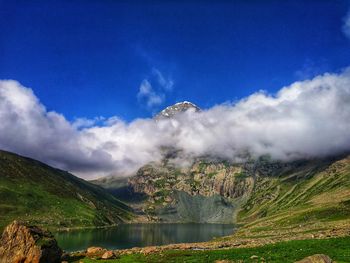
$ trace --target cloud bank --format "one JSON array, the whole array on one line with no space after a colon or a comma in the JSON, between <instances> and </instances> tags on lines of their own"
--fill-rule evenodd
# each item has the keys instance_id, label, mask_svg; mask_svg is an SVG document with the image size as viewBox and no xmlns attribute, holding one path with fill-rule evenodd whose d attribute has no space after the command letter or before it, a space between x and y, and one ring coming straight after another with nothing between
<instances>
[{"instance_id":1,"label":"cloud bank","mask_svg":"<svg viewBox=\"0 0 350 263\"><path fill-rule=\"evenodd\" d=\"M56 112L48 111L31 90L12 80L0 81L0 148L35 158L60 168L71 171L84 178L90 178L108 175L126 175L134 172L141 166L151 161L160 161L167 146L181 150L181 157L187 159L206 156L238 161L246 152L255 157L268 154L274 159L285 160L319 157L350 151L350 68L341 73L321 75L309 80L294 83L288 87L284 87L275 95L258 92L233 104L223 104L197 113L189 111L178 115L173 119L162 120L157 122L152 119L139 119L127 123L116 117L100 120L98 126L92 121L82 119L77 122L70 122L62 115Z\"/></svg>"}]
</instances>

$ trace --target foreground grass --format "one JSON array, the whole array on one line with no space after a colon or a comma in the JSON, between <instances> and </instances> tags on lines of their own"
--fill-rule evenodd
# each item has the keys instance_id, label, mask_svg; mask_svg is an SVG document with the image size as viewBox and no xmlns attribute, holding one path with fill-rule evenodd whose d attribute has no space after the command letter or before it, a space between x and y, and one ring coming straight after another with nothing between
<instances>
[{"instance_id":1,"label":"foreground grass","mask_svg":"<svg viewBox=\"0 0 350 263\"><path fill-rule=\"evenodd\" d=\"M214 262L217 260L231 260L234 262L259 262L263 261L268 262L282 262L284 263L293 262L314 254L328 254L332 259L338 263L350 262L350 237L345 237L343 238L300 240L295 240L253 248L239 248L223 250L200 251L182 250L173 250L165 251L159 254L144 255L140 254L126 255L114 260L104 260L81 259L71 262L79 262L81 261L85 263L100 262L120 263L125 262L142 262L150 263L157 262ZM253 255L258 257L258 259L250 259Z\"/></svg>"}]
</instances>

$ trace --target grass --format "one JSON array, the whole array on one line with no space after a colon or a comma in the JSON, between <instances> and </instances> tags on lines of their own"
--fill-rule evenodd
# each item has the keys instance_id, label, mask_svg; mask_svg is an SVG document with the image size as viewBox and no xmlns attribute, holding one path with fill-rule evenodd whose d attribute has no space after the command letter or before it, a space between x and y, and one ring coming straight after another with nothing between
<instances>
[{"instance_id":1,"label":"grass","mask_svg":"<svg viewBox=\"0 0 350 263\"><path fill-rule=\"evenodd\" d=\"M234 175L236 179L244 179L248 177L248 176L245 172L241 171L242 172L236 173Z\"/></svg>"},{"instance_id":2,"label":"grass","mask_svg":"<svg viewBox=\"0 0 350 263\"><path fill-rule=\"evenodd\" d=\"M209 177L207 178L212 178L217 175L217 172L212 172L207 175Z\"/></svg>"},{"instance_id":3,"label":"grass","mask_svg":"<svg viewBox=\"0 0 350 263\"><path fill-rule=\"evenodd\" d=\"M333 163L329 166L321 170L316 169L321 166L318 163L305 166L301 166L294 168L292 173L288 173L283 176L275 177L261 177L256 180L254 188L251 195L238 214L238 222L248 224L247 229L255 233L261 232L261 235L265 235L267 230L276 232L282 227L287 227L291 228L296 227L305 223L309 225L314 224L321 226L332 226L336 227L339 221L350 219L350 159L346 158Z\"/></svg>"},{"instance_id":4,"label":"grass","mask_svg":"<svg viewBox=\"0 0 350 263\"><path fill-rule=\"evenodd\" d=\"M0 150L0 230L13 220L19 220L54 230L58 228L73 227L85 227L104 226L114 224L131 218L132 214L127 206L99 187L91 184L64 171L56 169L34 160L6 152Z\"/></svg>"},{"instance_id":5,"label":"grass","mask_svg":"<svg viewBox=\"0 0 350 263\"><path fill-rule=\"evenodd\" d=\"M7 194L7 198L0 201L0 222L2 227L4 226L16 218L22 218L34 224L38 224L50 227L62 227L74 225L83 227L90 225L94 220L98 220L98 213L87 204L76 199L67 197L63 198L48 192L40 185L32 184L27 182L23 182L19 185L9 181L0 180L0 192L2 195Z\"/></svg>"},{"instance_id":6,"label":"grass","mask_svg":"<svg viewBox=\"0 0 350 263\"><path fill-rule=\"evenodd\" d=\"M200 162L198 166L198 168L200 173L204 173L205 171L205 170L209 164L205 162Z\"/></svg>"},{"instance_id":7,"label":"grass","mask_svg":"<svg viewBox=\"0 0 350 263\"><path fill-rule=\"evenodd\" d=\"M294 262L314 254L325 254L329 256L338 263L350 262L350 237L343 238L322 239L302 240L297 240L277 243L254 248L242 248L219 250L202 251L182 250L171 250L156 254L151 254L146 256L141 254L123 255L119 259L111 260L104 260L80 259L77 261L70 261L73 262L77 262L81 261L85 263L99 262L122 263L132 262L135 263L172 262L176 263L185 262L214 262L217 260L229 260L235 262L279 262L283 263ZM259 259L251 259L252 256L257 256Z\"/></svg>"},{"instance_id":8,"label":"grass","mask_svg":"<svg viewBox=\"0 0 350 263\"><path fill-rule=\"evenodd\" d=\"M163 179L159 179L154 182L154 185L158 188L160 188L164 187L165 183L166 183L166 179L162 178Z\"/></svg>"}]
</instances>

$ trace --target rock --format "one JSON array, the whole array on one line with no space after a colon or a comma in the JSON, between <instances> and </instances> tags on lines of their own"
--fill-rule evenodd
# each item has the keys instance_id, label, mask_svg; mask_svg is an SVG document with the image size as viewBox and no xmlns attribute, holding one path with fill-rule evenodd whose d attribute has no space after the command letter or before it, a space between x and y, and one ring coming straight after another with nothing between
<instances>
[{"instance_id":1,"label":"rock","mask_svg":"<svg viewBox=\"0 0 350 263\"><path fill-rule=\"evenodd\" d=\"M112 259L116 258L116 256L114 252L112 251L106 251L102 256L101 258L104 259Z\"/></svg>"},{"instance_id":2,"label":"rock","mask_svg":"<svg viewBox=\"0 0 350 263\"><path fill-rule=\"evenodd\" d=\"M66 260L66 261L70 259L71 258L81 258L86 257L86 251L74 251L76 252L72 252L68 253L68 256L66 257L62 256L61 260L62 258L62 260Z\"/></svg>"},{"instance_id":3,"label":"rock","mask_svg":"<svg viewBox=\"0 0 350 263\"><path fill-rule=\"evenodd\" d=\"M23 223L15 221L6 227L2 235L0 242L0 262L3 263L57 263L61 262L62 250L58 246L56 241L51 233L34 226L29 226Z\"/></svg>"},{"instance_id":4,"label":"rock","mask_svg":"<svg viewBox=\"0 0 350 263\"><path fill-rule=\"evenodd\" d=\"M94 258L98 258L102 256L106 251L107 250L101 247L89 247L87 250L86 255L87 257Z\"/></svg>"},{"instance_id":5,"label":"rock","mask_svg":"<svg viewBox=\"0 0 350 263\"><path fill-rule=\"evenodd\" d=\"M199 107L192 103L187 101L183 101L170 106L163 110L154 117L154 119L158 121L164 119L171 118L180 113L186 112L188 110L192 110L193 112L197 112L201 111Z\"/></svg>"},{"instance_id":6,"label":"rock","mask_svg":"<svg viewBox=\"0 0 350 263\"><path fill-rule=\"evenodd\" d=\"M62 262L60 263L67 262L70 258L70 254L66 252L64 252L61 256L61 260Z\"/></svg>"},{"instance_id":7,"label":"rock","mask_svg":"<svg viewBox=\"0 0 350 263\"><path fill-rule=\"evenodd\" d=\"M316 254L311 256L310 256L303 259L299 261L295 262L296 263L330 263L334 262L329 258L329 256L322 254Z\"/></svg>"},{"instance_id":8,"label":"rock","mask_svg":"<svg viewBox=\"0 0 350 263\"><path fill-rule=\"evenodd\" d=\"M157 247L153 246L149 247L145 247L141 249L141 253L143 253L145 255L150 255L148 254L159 252L159 249Z\"/></svg>"}]
</instances>

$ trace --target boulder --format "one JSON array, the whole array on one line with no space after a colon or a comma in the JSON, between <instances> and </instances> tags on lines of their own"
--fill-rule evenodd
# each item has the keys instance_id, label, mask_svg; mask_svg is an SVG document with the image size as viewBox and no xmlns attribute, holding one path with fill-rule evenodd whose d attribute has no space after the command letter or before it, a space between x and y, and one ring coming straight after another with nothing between
<instances>
[{"instance_id":1,"label":"boulder","mask_svg":"<svg viewBox=\"0 0 350 263\"><path fill-rule=\"evenodd\" d=\"M114 252L110 250L108 251L107 251L103 254L101 258L104 259L112 259L116 258L116 256Z\"/></svg>"},{"instance_id":2,"label":"boulder","mask_svg":"<svg viewBox=\"0 0 350 263\"><path fill-rule=\"evenodd\" d=\"M61 261L62 250L58 246L56 241L51 233L43 230L35 226L31 226L17 221L15 221L7 226L4 231L0 240L0 263L57 263Z\"/></svg>"},{"instance_id":3,"label":"boulder","mask_svg":"<svg viewBox=\"0 0 350 263\"><path fill-rule=\"evenodd\" d=\"M87 250L86 255L87 257L92 258L100 258L106 251L107 250L101 247L89 247Z\"/></svg>"},{"instance_id":4,"label":"boulder","mask_svg":"<svg viewBox=\"0 0 350 263\"><path fill-rule=\"evenodd\" d=\"M296 263L331 263L333 262L330 258L329 256L322 254L316 254L311 256L310 256L303 259L299 261L295 262Z\"/></svg>"}]
</instances>

